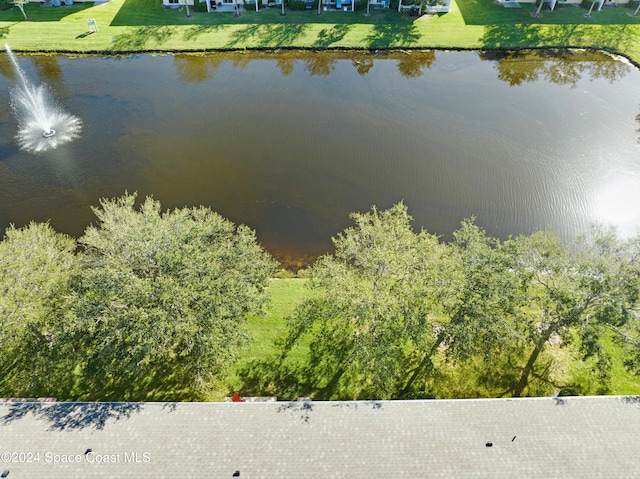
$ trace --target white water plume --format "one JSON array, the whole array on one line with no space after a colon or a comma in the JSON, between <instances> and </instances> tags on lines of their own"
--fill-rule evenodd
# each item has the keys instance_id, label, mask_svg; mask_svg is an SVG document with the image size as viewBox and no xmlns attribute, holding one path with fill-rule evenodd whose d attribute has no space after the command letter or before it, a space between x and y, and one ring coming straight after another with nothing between
<instances>
[{"instance_id":1,"label":"white water plume","mask_svg":"<svg viewBox=\"0 0 640 479\"><path fill-rule=\"evenodd\" d=\"M16 139L22 149L33 152L43 152L73 140L79 136L82 129L82 120L64 111L55 104L46 85L33 86L19 65L15 56L8 45L4 45L18 76L18 84L11 92L11 105L19 126Z\"/></svg>"}]
</instances>

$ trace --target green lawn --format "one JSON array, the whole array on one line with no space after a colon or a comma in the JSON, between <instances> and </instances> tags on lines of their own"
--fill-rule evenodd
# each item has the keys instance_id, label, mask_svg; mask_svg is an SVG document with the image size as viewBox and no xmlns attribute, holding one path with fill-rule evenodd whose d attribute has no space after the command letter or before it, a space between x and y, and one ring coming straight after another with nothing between
<instances>
[{"instance_id":1,"label":"green lawn","mask_svg":"<svg viewBox=\"0 0 640 479\"><path fill-rule=\"evenodd\" d=\"M248 342L241 352L239 361L234 366L227 377L218 386L208 399L213 400L220 400L233 391L246 391L247 387L244 380L241 376L242 372L251 368L254 363L265 361L273 358L278 352L277 341L282 339L286 334L286 317L293 312L295 307L308 293L305 286L307 281L303 279L272 279L268 289L269 303L264 317L251 316L248 323L249 335Z\"/></svg>"},{"instance_id":2,"label":"green lawn","mask_svg":"<svg viewBox=\"0 0 640 479\"><path fill-rule=\"evenodd\" d=\"M525 47L566 46L601 48L621 53L640 64L640 17L630 17L628 7L608 8L593 13L591 18L584 18L585 9L577 7L558 7L554 12L544 11L541 18L532 18L532 5L523 4L522 9L506 9L488 0L453 0L450 13L417 17L398 14L395 10L373 10L371 17L365 17L362 11L350 12L326 12L318 16L316 11L290 11L282 18L279 9L266 9L258 12L248 11L236 18L233 13L195 13L187 19L184 11L163 9L160 0L112 0L104 5L79 4L72 7L42 8L36 3L26 6L30 21L25 22L17 9L0 11L0 37L16 51L61 51L83 53L115 53L149 51L194 51L257 48L277 49L282 47L297 48L441 48L484 49ZM96 19L99 32L89 33L86 21L90 18Z\"/></svg>"}]
</instances>

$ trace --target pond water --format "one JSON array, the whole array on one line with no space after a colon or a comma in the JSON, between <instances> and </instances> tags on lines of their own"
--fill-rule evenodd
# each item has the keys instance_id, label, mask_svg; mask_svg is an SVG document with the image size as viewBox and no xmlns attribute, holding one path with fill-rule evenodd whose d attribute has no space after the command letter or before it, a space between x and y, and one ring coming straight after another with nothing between
<instances>
[{"instance_id":1,"label":"pond water","mask_svg":"<svg viewBox=\"0 0 640 479\"><path fill-rule=\"evenodd\" d=\"M83 119L82 138L39 155L20 150L15 138L17 123L8 106L15 75L6 55L0 57L0 182L0 227L50 220L55 229L77 236L95 219L90 209L102 197L118 196L126 190L154 196L167 208L204 204L237 223L251 225L264 246L289 266L301 266L331 248L331 238L350 224L349 212L368 210L373 204L383 209L403 199L416 224L448 239L463 218L473 216L489 233L503 238L548 227L569 239L595 221L615 223L625 235L640 227L640 147L639 141L640 72L626 62L595 52L493 54L489 53L428 51L385 54L359 53L282 53L109 57L18 56L19 63L33 83L47 83L66 111Z\"/></svg>"}]
</instances>

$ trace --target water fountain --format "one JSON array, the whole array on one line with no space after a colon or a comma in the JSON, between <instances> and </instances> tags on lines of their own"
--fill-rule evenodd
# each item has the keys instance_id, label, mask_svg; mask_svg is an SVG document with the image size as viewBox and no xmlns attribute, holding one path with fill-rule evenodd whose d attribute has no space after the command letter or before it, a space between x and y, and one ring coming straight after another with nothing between
<instances>
[{"instance_id":1,"label":"water fountain","mask_svg":"<svg viewBox=\"0 0 640 479\"><path fill-rule=\"evenodd\" d=\"M33 86L20 67L16 58L9 46L5 45L6 50L18 76L18 85L11 91L11 105L18 122L19 127L16 139L22 149L33 152L42 152L68 142L78 137L82 128L82 123L80 119L64 111L55 105L46 85Z\"/></svg>"}]
</instances>

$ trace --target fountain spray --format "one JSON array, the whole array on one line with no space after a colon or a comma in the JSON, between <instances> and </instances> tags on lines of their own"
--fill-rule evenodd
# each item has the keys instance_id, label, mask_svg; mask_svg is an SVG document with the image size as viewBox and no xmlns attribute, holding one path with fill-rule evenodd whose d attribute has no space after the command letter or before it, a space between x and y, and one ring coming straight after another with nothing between
<instances>
[{"instance_id":1,"label":"fountain spray","mask_svg":"<svg viewBox=\"0 0 640 479\"><path fill-rule=\"evenodd\" d=\"M83 124L80 119L63 111L55 105L45 85L34 86L29 80L20 66L9 45L5 43L5 48L18 76L18 84L12 91L12 107L19 124L19 130L16 138L23 149L35 152L45 151L72 140L79 136Z\"/></svg>"}]
</instances>

